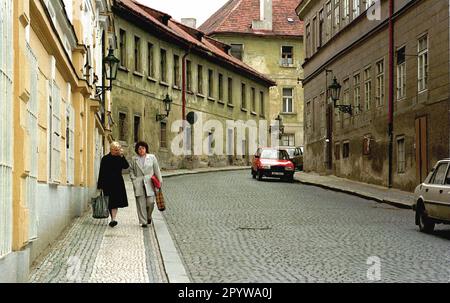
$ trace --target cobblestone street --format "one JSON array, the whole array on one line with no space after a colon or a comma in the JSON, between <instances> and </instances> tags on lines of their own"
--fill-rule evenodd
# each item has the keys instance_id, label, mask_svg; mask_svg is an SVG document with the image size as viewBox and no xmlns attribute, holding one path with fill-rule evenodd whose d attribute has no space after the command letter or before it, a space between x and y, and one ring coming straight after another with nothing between
<instances>
[{"instance_id":1,"label":"cobblestone street","mask_svg":"<svg viewBox=\"0 0 450 303\"><path fill-rule=\"evenodd\" d=\"M130 181L126 182L129 207L124 209L120 209L118 215L118 226L111 228L107 225L109 221L107 219L99 220L93 219L90 211L75 221L52 247L47 255L36 263L30 277L30 282L59 283L83 282L96 283L159 283L168 282L162 265L159 247L154 232L153 224L146 229L141 228L138 223L135 200Z\"/></svg>"},{"instance_id":2,"label":"cobblestone street","mask_svg":"<svg viewBox=\"0 0 450 303\"><path fill-rule=\"evenodd\" d=\"M370 282L367 277L369 257L378 257L381 262L381 282L448 282L450 278L450 231L447 225L438 225L433 235L422 234L414 224L414 212L349 195L295 183L291 184L269 179L259 182L251 178L250 171L238 171L173 177L164 182L168 209L164 214L170 231L185 264L188 274L193 282Z\"/></svg>"}]
</instances>

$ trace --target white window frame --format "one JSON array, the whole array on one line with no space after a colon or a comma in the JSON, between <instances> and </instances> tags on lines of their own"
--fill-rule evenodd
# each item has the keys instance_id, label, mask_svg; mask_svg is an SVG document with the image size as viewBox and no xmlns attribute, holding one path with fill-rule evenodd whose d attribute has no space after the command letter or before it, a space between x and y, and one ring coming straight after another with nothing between
<instances>
[{"instance_id":1,"label":"white window frame","mask_svg":"<svg viewBox=\"0 0 450 303\"><path fill-rule=\"evenodd\" d=\"M285 87L283 88L282 89L282 104L283 108L282 109L282 113L294 113L294 88L290 87ZM289 90L291 91L291 95L285 95L285 90ZM289 106L290 104L290 108Z\"/></svg>"},{"instance_id":2,"label":"white window frame","mask_svg":"<svg viewBox=\"0 0 450 303\"><path fill-rule=\"evenodd\" d=\"M292 67L294 64L294 47L290 45L282 45L280 50L281 54L280 65L284 67ZM291 53L285 52L284 53L283 48L288 48L290 47L291 49ZM314 42L312 42L313 44L313 50L314 48ZM289 59L289 53L291 57ZM286 53L286 57L285 55Z\"/></svg>"},{"instance_id":3,"label":"white window frame","mask_svg":"<svg viewBox=\"0 0 450 303\"><path fill-rule=\"evenodd\" d=\"M357 18L360 14L360 0L353 0L353 19Z\"/></svg>"},{"instance_id":4,"label":"white window frame","mask_svg":"<svg viewBox=\"0 0 450 303\"><path fill-rule=\"evenodd\" d=\"M295 147L295 134L283 134L281 138L281 145L284 146L290 146Z\"/></svg>"},{"instance_id":5,"label":"white window frame","mask_svg":"<svg viewBox=\"0 0 450 303\"><path fill-rule=\"evenodd\" d=\"M355 114L359 114L360 113L361 99L361 75L360 73L356 73L353 77L354 89L354 98Z\"/></svg>"},{"instance_id":6,"label":"white window frame","mask_svg":"<svg viewBox=\"0 0 450 303\"><path fill-rule=\"evenodd\" d=\"M405 137L403 136L399 136L401 137L397 137L397 173L399 174L403 174L406 172L406 168L405 141ZM402 141L403 142L402 149L400 143L400 142Z\"/></svg>"},{"instance_id":7,"label":"white window frame","mask_svg":"<svg viewBox=\"0 0 450 303\"><path fill-rule=\"evenodd\" d=\"M377 78L376 76L376 94L377 106L379 107L384 105L385 99L385 84L384 69L385 65L384 63L384 59L380 60L376 63Z\"/></svg>"},{"instance_id":8,"label":"white window frame","mask_svg":"<svg viewBox=\"0 0 450 303\"><path fill-rule=\"evenodd\" d=\"M0 63L0 159L0 253L0 259L12 251L12 220L13 216L12 199L12 181L13 159L13 123L12 119L13 113L13 98L12 94L13 88L13 50L9 47L3 47L6 45L13 45L13 0L0 0Z\"/></svg>"},{"instance_id":9,"label":"white window frame","mask_svg":"<svg viewBox=\"0 0 450 303\"><path fill-rule=\"evenodd\" d=\"M369 66L364 69L364 78L365 82L364 86L365 90L364 92L365 100L365 110L368 111L371 109L371 105L372 99L371 100L372 92L372 83L371 72L372 74L371 66Z\"/></svg>"},{"instance_id":10,"label":"white window frame","mask_svg":"<svg viewBox=\"0 0 450 303\"><path fill-rule=\"evenodd\" d=\"M341 22L340 17L341 19L340 6L340 0L334 0L334 17L333 28L335 28L335 32L337 32L339 29Z\"/></svg>"},{"instance_id":11,"label":"white window frame","mask_svg":"<svg viewBox=\"0 0 450 303\"><path fill-rule=\"evenodd\" d=\"M405 99L406 95L406 54L405 56L405 61L400 64L399 65L397 61L397 100ZM399 48L398 47L397 52L403 48L405 48L405 52L406 52L406 48L407 47L403 46Z\"/></svg>"},{"instance_id":12,"label":"white window frame","mask_svg":"<svg viewBox=\"0 0 450 303\"><path fill-rule=\"evenodd\" d=\"M418 40L418 92L420 93L426 91L428 88L428 80L429 70L428 72L429 64L429 55L428 57L429 49L429 43L428 34L423 34ZM421 43L425 38L426 40L426 47L423 49L421 49Z\"/></svg>"},{"instance_id":13,"label":"white window frame","mask_svg":"<svg viewBox=\"0 0 450 303\"><path fill-rule=\"evenodd\" d=\"M50 144L49 148L50 154L50 175L49 182L53 184L60 184L61 180L61 91L57 85L55 80L51 80L50 83L51 93L51 97L49 98L50 106L50 121L51 125L50 136Z\"/></svg>"}]
</instances>

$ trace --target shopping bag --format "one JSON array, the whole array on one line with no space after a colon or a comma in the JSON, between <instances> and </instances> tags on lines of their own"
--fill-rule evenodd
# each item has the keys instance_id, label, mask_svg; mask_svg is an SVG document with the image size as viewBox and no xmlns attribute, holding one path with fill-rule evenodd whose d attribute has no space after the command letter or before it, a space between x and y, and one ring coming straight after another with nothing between
<instances>
[{"instance_id":1,"label":"shopping bag","mask_svg":"<svg viewBox=\"0 0 450 303\"><path fill-rule=\"evenodd\" d=\"M109 217L109 200L107 196L104 196L103 191L102 191L100 195L97 197L92 199L92 204L93 218L98 219L104 219Z\"/></svg>"},{"instance_id":2,"label":"shopping bag","mask_svg":"<svg viewBox=\"0 0 450 303\"><path fill-rule=\"evenodd\" d=\"M164 211L165 209L165 203L163 193L162 194L162 189L158 189L160 190L155 190L155 194L157 207L159 211Z\"/></svg>"}]
</instances>

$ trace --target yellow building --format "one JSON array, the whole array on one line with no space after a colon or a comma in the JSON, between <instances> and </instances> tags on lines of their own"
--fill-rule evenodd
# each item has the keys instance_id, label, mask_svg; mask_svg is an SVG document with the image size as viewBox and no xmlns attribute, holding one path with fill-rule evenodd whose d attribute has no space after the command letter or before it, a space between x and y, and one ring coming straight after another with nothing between
<instances>
[{"instance_id":1,"label":"yellow building","mask_svg":"<svg viewBox=\"0 0 450 303\"><path fill-rule=\"evenodd\" d=\"M1 21L7 23L8 41L1 41L2 54L1 69L1 93L11 91L13 96L5 95L6 104L0 108L0 114L7 117L0 125L2 145L1 164L1 182L6 191L1 193L0 207L2 211L0 223L0 282L26 281L30 265L59 235L73 218L82 214L96 188L96 173L108 133L105 129L104 117L97 111L110 107L108 100L97 101L95 85L101 85L103 77L102 60L109 44L114 44L109 34L112 29L109 1L91 0L82 1L60 0L23 0L17 1L1 0ZM7 52L13 50L4 60L3 52Z\"/></svg>"}]
</instances>

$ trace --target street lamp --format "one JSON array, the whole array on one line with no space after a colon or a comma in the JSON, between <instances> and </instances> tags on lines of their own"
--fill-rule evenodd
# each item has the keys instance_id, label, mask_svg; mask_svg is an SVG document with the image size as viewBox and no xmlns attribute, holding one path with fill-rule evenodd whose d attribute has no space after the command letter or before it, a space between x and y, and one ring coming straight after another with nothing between
<instances>
[{"instance_id":1,"label":"street lamp","mask_svg":"<svg viewBox=\"0 0 450 303\"><path fill-rule=\"evenodd\" d=\"M161 121L168 117L171 110L171 105L173 101L172 100L168 94L167 94L164 100L163 101L165 108L166 114L157 114L156 117L156 121Z\"/></svg>"},{"instance_id":2,"label":"street lamp","mask_svg":"<svg viewBox=\"0 0 450 303\"><path fill-rule=\"evenodd\" d=\"M280 140L281 138L284 133L285 127L283 123L282 117L281 117L279 113L278 115L275 119L276 122L277 120L277 125L271 125L269 129L269 133L271 133L275 130L273 129L278 129L279 131L279 136Z\"/></svg>"},{"instance_id":3,"label":"street lamp","mask_svg":"<svg viewBox=\"0 0 450 303\"><path fill-rule=\"evenodd\" d=\"M103 63L103 67L106 75L105 76L107 81L109 81L109 86L100 86L96 88L96 94L97 96L105 92L106 91L111 91L112 89L112 83L117 77L118 67L120 60L114 56L114 51L110 46L108 55L104 58Z\"/></svg>"},{"instance_id":4,"label":"street lamp","mask_svg":"<svg viewBox=\"0 0 450 303\"><path fill-rule=\"evenodd\" d=\"M327 88L327 95L332 99L334 107L338 109L340 111L344 113L348 113L348 114L352 115L353 111L352 110L352 105L341 105L337 104L337 100L338 101L340 96L341 86L337 81L336 77L334 77L333 80L332 84Z\"/></svg>"}]
</instances>

